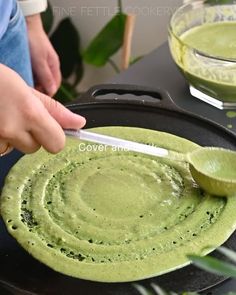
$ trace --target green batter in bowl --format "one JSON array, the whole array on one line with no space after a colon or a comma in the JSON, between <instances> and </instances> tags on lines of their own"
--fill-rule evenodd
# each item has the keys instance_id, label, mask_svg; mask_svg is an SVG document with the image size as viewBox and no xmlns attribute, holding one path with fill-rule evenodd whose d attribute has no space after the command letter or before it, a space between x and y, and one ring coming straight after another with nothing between
<instances>
[{"instance_id":1,"label":"green batter in bowl","mask_svg":"<svg viewBox=\"0 0 236 295\"><path fill-rule=\"evenodd\" d=\"M221 4L217 3L213 4L206 1L195 1L179 8L172 17L169 29L169 44L172 55L175 62L189 83L191 93L198 98L220 109L236 108L236 9L236 4L234 0L230 0Z\"/></svg>"}]
</instances>

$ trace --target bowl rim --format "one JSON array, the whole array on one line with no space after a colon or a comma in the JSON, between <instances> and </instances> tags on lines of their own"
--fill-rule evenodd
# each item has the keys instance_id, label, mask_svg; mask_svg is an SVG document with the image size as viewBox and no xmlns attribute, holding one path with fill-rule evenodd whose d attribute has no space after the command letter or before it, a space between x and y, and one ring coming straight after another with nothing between
<instances>
[{"instance_id":1,"label":"bowl rim","mask_svg":"<svg viewBox=\"0 0 236 295\"><path fill-rule=\"evenodd\" d=\"M172 15L169 22L168 29L169 36L173 35L182 45L188 48L194 52L195 53L207 58L217 60L221 62L227 62L236 63L236 57L234 58L230 58L219 56L212 55L198 49L183 42L181 38L175 33L173 25L173 21L177 13L189 6L193 6L198 7L203 6L207 7L220 6L235 6L236 8L236 0L231 0L235 3L222 3L224 4L216 3L208 3L203 0L198 0L196 1L191 1L182 5L176 9L174 13ZM190 30L190 29L186 31L186 32ZM235 22L236 24L236 19Z\"/></svg>"}]
</instances>

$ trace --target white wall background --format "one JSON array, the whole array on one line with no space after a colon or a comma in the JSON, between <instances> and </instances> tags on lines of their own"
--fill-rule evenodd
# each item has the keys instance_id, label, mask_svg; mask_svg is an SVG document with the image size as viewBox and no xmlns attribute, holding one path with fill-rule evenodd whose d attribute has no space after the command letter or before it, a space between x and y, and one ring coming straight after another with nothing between
<instances>
[{"instance_id":1,"label":"white wall background","mask_svg":"<svg viewBox=\"0 0 236 295\"><path fill-rule=\"evenodd\" d=\"M133 57L147 54L167 40L167 30L169 19L176 8L181 5L182 0L123 0L124 11L128 13L136 14L137 16L132 49L132 55ZM91 40L111 18L117 12L117 0L50 0L53 6L53 11L57 21L69 15L80 32L82 44L82 48L85 48ZM80 87L83 90L87 88L91 85L101 83L105 81L115 73L111 66L108 65L101 69L90 66L86 66L85 75ZM120 52L113 59L120 65Z\"/></svg>"}]
</instances>

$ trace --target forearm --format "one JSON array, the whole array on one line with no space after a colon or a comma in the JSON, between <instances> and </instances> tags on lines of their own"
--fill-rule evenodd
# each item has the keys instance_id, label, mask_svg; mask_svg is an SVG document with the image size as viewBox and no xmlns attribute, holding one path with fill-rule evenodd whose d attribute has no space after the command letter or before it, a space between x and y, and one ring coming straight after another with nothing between
<instances>
[{"instance_id":1,"label":"forearm","mask_svg":"<svg viewBox=\"0 0 236 295\"><path fill-rule=\"evenodd\" d=\"M43 26L42 21L40 14L34 14L32 15L26 16L26 20L28 31L30 30L39 29L39 28L43 30Z\"/></svg>"},{"instance_id":2,"label":"forearm","mask_svg":"<svg viewBox=\"0 0 236 295\"><path fill-rule=\"evenodd\" d=\"M25 16L27 26L28 38L29 45L31 58L32 69L34 76L34 84L36 89L51 96L53 96L57 91L61 83L61 79L60 64L59 58L56 52L52 46L49 39L44 30L40 14L42 12L46 9L47 5L47 0L20 0L19 2L22 8Z\"/></svg>"}]
</instances>

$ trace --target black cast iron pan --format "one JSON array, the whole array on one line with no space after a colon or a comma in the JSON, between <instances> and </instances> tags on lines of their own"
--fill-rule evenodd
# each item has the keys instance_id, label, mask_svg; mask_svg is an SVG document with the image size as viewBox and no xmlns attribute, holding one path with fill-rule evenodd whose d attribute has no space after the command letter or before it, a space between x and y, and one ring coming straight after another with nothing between
<instances>
[{"instance_id":1,"label":"black cast iron pan","mask_svg":"<svg viewBox=\"0 0 236 295\"><path fill-rule=\"evenodd\" d=\"M174 105L168 94L159 89L151 89L135 86L115 85L102 85L93 88L86 93L75 103L67 106L73 111L87 117L87 127L108 126L114 125L140 127L168 132L191 140L203 146L216 146L236 150L236 136L224 128L212 122L181 110ZM143 291L137 291L144 288L152 294L156 294L152 284L158 284L167 290L178 291L203 291L223 281L222 277L209 274L192 266L188 266L177 271L158 277L133 283L111 284L98 283L76 279L63 275L52 270L37 261L25 252L6 231L4 224L0 218L0 283L15 294L60 295L133 295L144 294ZM15 152L8 156L0 159L0 181L2 181L9 169L21 155ZM236 251L236 234L233 234L230 239L224 245Z\"/></svg>"}]
</instances>

